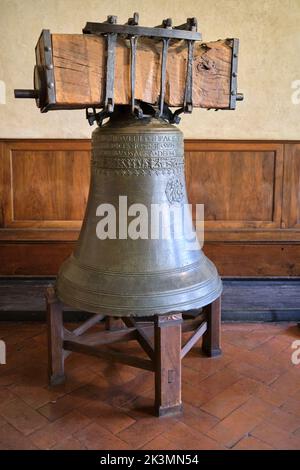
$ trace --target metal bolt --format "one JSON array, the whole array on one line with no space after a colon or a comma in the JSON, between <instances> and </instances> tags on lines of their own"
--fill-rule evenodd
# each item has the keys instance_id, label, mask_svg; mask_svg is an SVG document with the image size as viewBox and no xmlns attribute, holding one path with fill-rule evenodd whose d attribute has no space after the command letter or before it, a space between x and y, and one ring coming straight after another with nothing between
<instances>
[{"instance_id":1,"label":"metal bolt","mask_svg":"<svg viewBox=\"0 0 300 470\"><path fill-rule=\"evenodd\" d=\"M117 16L111 15L110 14L107 18L107 22L111 24L116 24L117 22Z\"/></svg>"},{"instance_id":2,"label":"metal bolt","mask_svg":"<svg viewBox=\"0 0 300 470\"><path fill-rule=\"evenodd\" d=\"M54 83L52 82L48 82L47 84L48 88L51 88L49 89L54 88Z\"/></svg>"},{"instance_id":3,"label":"metal bolt","mask_svg":"<svg viewBox=\"0 0 300 470\"><path fill-rule=\"evenodd\" d=\"M51 52L51 47L49 46L45 46L44 49L46 52Z\"/></svg>"},{"instance_id":4,"label":"metal bolt","mask_svg":"<svg viewBox=\"0 0 300 470\"><path fill-rule=\"evenodd\" d=\"M197 25L198 27L197 21L198 20L194 17L190 18L187 18L187 23L189 26L190 30L197 31Z\"/></svg>"},{"instance_id":5,"label":"metal bolt","mask_svg":"<svg viewBox=\"0 0 300 470\"><path fill-rule=\"evenodd\" d=\"M50 64L46 65L47 70L52 70L53 68L53 64Z\"/></svg>"},{"instance_id":6,"label":"metal bolt","mask_svg":"<svg viewBox=\"0 0 300 470\"><path fill-rule=\"evenodd\" d=\"M237 77L237 73L235 72L233 72L232 75L232 77Z\"/></svg>"},{"instance_id":7,"label":"metal bolt","mask_svg":"<svg viewBox=\"0 0 300 470\"><path fill-rule=\"evenodd\" d=\"M163 23L163 27L167 28L171 28L172 26L172 19L170 18L166 18L168 19L163 20L162 25Z\"/></svg>"},{"instance_id":8,"label":"metal bolt","mask_svg":"<svg viewBox=\"0 0 300 470\"><path fill-rule=\"evenodd\" d=\"M133 15L133 18L129 18L128 23L130 25L138 25L139 19L139 15L136 11Z\"/></svg>"}]
</instances>

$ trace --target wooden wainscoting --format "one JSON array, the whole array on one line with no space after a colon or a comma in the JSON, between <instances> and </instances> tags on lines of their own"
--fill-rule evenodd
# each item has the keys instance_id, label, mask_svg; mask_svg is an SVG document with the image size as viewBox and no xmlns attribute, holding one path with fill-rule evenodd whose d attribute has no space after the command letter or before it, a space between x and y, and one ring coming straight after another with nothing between
<instances>
[{"instance_id":1,"label":"wooden wainscoting","mask_svg":"<svg viewBox=\"0 0 300 470\"><path fill-rule=\"evenodd\" d=\"M203 203L205 207L205 243L204 250L215 263L223 276L300 276L300 142L268 141L219 141L187 140L185 144L186 160L186 174L189 199L191 203ZM55 275L61 263L71 253L79 232L88 194L89 180L90 140L39 140L0 140L0 275Z\"/></svg>"},{"instance_id":2,"label":"wooden wainscoting","mask_svg":"<svg viewBox=\"0 0 300 470\"><path fill-rule=\"evenodd\" d=\"M24 230L23 235L25 240L28 235L28 231L34 230L38 237L40 230L79 229L86 205L90 171L89 165L90 159L90 142L78 140L66 141L61 140L47 141L31 141L7 141L2 144L1 168L3 177L2 215L1 228L15 231L22 237L20 230ZM46 231L42 236L47 239Z\"/></svg>"},{"instance_id":3,"label":"wooden wainscoting","mask_svg":"<svg viewBox=\"0 0 300 470\"><path fill-rule=\"evenodd\" d=\"M189 141L186 145L186 166L187 184L190 202L194 204L203 202L205 206L205 212L206 230L210 232L223 230L238 231L248 229L258 229L262 230L277 229L281 228L282 202L283 161L283 145L279 144L265 143L246 144L240 143L224 143L212 142L205 145L198 142Z\"/></svg>"}]
</instances>

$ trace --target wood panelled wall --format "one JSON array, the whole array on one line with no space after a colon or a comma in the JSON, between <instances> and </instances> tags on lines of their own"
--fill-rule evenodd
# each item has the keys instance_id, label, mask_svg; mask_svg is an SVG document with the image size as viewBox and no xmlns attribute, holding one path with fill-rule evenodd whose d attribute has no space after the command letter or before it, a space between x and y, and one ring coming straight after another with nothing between
<instances>
[{"instance_id":1,"label":"wood panelled wall","mask_svg":"<svg viewBox=\"0 0 300 470\"><path fill-rule=\"evenodd\" d=\"M222 276L300 276L300 142L262 141L213 141L189 140L185 142L186 160L186 177L190 203L205 203L205 242L204 251L215 262ZM87 198L89 178L90 140L1 140L0 145L0 275L51 275L56 273L60 264L71 253L79 231Z\"/></svg>"}]
</instances>

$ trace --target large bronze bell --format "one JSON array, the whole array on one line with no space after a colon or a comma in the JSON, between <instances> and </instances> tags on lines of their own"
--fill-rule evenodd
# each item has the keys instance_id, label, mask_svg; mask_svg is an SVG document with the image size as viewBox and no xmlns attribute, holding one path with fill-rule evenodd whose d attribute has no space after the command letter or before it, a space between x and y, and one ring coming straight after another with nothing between
<instances>
[{"instance_id":1,"label":"large bronze bell","mask_svg":"<svg viewBox=\"0 0 300 470\"><path fill-rule=\"evenodd\" d=\"M102 204L109 204L117 208L116 221L119 229L118 215L120 196L127 197L127 205L143 204L151 214L151 204L181 207L188 202L184 174L184 153L182 132L176 127L153 117L138 119L130 113L129 107L120 107L118 112L114 113L108 123L96 129L92 136L92 155L90 191L82 229L75 251L64 263L59 272L56 284L57 296L68 305L91 312L114 316L147 316L172 312L183 312L209 304L221 295L222 285L215 266L204 254L200 247L191 250L186 236L131 239L116 231L116 237L101 239L97 236L97 225L100 219L96 209ZM190 211L185 216L184 225L192 225ZM176 229L177 220L169 218L170 229Z\"/></svg>"},{"instance_id":2,"label":"large bronze bell","mask_svg":"<svg viewBox=\"0 0 300 470\"><path fill-rule=\"evenodd\" d=\"M15 97L34 98L42 112L63 109L86 109L86 117L91 125L96 121L99 127L93 132L90 192L81 233L74 253L61 266L54 290L51 285L46 292L48 348L48 373L50 386L60 384L65 380L64 360L72 352L82 353L153 372L155 376L155 409L158 416L181 414L181 361L202 336L202 353L211 357L220 355L221 292L222 284L214 265L204 254L195 234L185 187L183 135L172 123L178 124L180 113L191 113L194 106L221 109L235 109L237 101L243 98L237 91L237 72L238 40L234 38L200 45L201 35L197 30L197 18L187 18L186 23L173 27L171 18L167 18L157 27L140 27L138 14L134 13L125 25L117 23L117 18L110 14L103 23L87 23L81 35L51 35L49 30L43 30L36 48L36 64L40 80L35 80L34 90L15 90ZM95 314L72 331L63 327L63 311L65 304ZM138 342L147 357L128 354L106 345L133 340ZM106 318L105 327L86 334L104 315L121 319ZM202 307L203 311L187 315L181 314ZM191 333L186 341L182 333Z\"/></svg>"}]
</instances>

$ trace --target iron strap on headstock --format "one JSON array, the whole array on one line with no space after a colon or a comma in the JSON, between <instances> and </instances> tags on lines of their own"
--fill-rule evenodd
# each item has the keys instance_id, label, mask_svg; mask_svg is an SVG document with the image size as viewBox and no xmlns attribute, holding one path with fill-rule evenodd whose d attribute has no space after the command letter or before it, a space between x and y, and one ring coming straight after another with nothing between
<instances>
[{"instance_id":1,"label":"iron strap on headstock","mask_svg":"<svg viewBox=\"0 0 300 470\"><path fill-rule=\"evenodd\" d=\"M94 76L93 67L97 65L97 58L93 55L89 57L87 49L95 40L85 40L77 34L74 41L80 47L80 43L87 43L83 53L85 61L82 72L87 79L82 81L77 89L72 85L78 77L70 79L69 69L74 72L73 68L64 64L60 65L62 49L66 49L68 61L76 61L76 49L73 45L70 35L64 35L63 46L59 45L62 39L59 35L51 35L49 30L43 30L36 47L36 64L34 70L34 90L15 89L15 98L33 98L42 112L59 109L86 109L86 117L91 125L96 121L99 125L114 112L115 104L130 105L131 111L137 118L150 117L157 117L172 123L179 123L181 113L191 113L194 107L219 110L235 110L237 101L243 101L243 94L237 92L237 68L239 39L232 39L221 40L220 59L213 42L211 48L202 43L197 48L194 41L201 40L201 35L197 30L197 18L188 18L185 24L173 27L171 18L165 19L158 27L139 27L139 14L134 12L133 17L128 19L127 24L117 24L117 17L110 15L104 23L87 23L83 30L84 34L100 36L105 40L99 41L99 62L103 55L106 44L106 66L104 71L101 63L101 81L98 85L99 89L91 90L94 85ZM127 81L117 84L119 93L116 93L116 80L117 46L123 52L130 47L130 99L127 100ZM158 56L160 67L160 86L156 86L157 66L149 72L152 80L147 80L147 90L142 88L142 83L136 83L136 71L140 70L143 78L143 60L147 60L144 51L150 51L152 40L154 44L155 57L148 52L149 59L155 65ZM149 39L143 43L143 58L140 64L138 44L142 36ZM205 60L216 61L216 67L206 68ZM175 82L168 93L167 89L170 77ZM224 74L220 73L222 61L227 64ZM186 62L182 78L181 60ZM126 99L120 97L120 90L125 90ZM180 47L168 48L175 43ZM149 98L152 86L153 97ZM88 77L92 73L93 77L91 81ZM177 108L175 113L169 108ZM136 94L139 89L138 100ZM156 48L157 43L162 45ZM211 53L205 54L211 49Z\"/></svg>"},{"instance_id":2,"label":"iron strap on headstock","mask_svg":"<svg viewBox=\"0 0 300 470\"><path fill-rule=\"evenodd\" d=\"M87 23L83 30L84 34L104 35L107 39L107 55L106 78L105 104L103 110L97 113L95 109L90 113L87 108L86 113L88 121L92 125L95 120L100 126L104 118L108 117L114 110L114 70L117 36L130 39L131 55L131 111L139 118L144 118L144 111L142 105L135 100L135 77L137 45L138 38L142 36L160 40L162 41L161 73L160 94L159 98L158 109L154 109L149 105L147 105L147 110L152 109L152 114L173 123L178 123L180 119L178 114L185 113L191 113L193 108L192 94L193 49L195 40L201 40L201 35L197 30L197 22L196 18L188 18L186 23L176 27L172 27L172 20L169 18L163 21L161 25L154 27L142 27L138 25L139 17L138 13L134 13L133 18L129 18L128 22L124 25L117 25L117 16L108 16L107 21L102 23ZM166 106L165 101L166 76L168 49L170 40L186 40L188 44L187 66L184 102L183 107L173 112Z\"/></svg>"}]
</instances>

